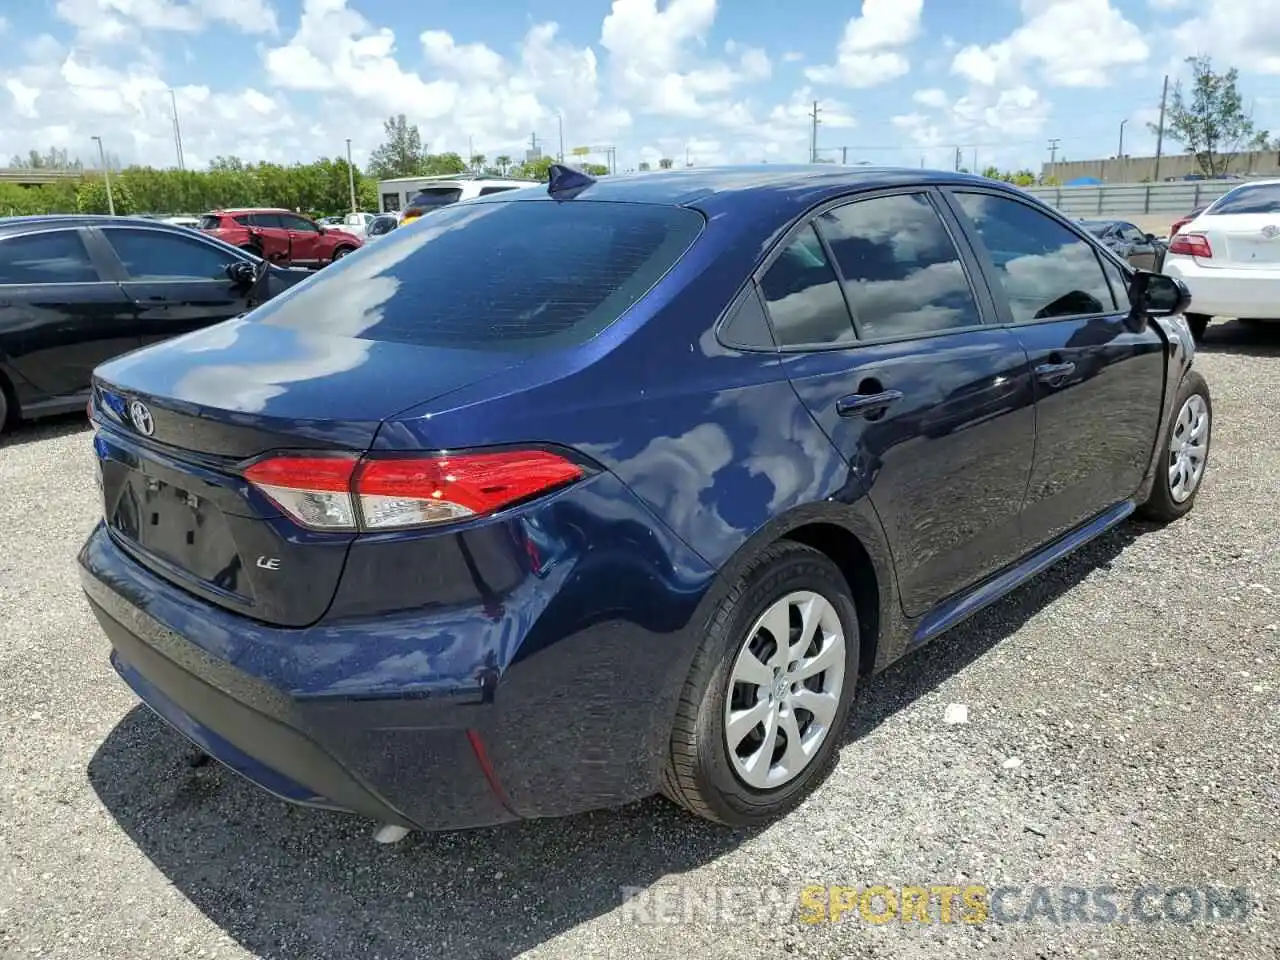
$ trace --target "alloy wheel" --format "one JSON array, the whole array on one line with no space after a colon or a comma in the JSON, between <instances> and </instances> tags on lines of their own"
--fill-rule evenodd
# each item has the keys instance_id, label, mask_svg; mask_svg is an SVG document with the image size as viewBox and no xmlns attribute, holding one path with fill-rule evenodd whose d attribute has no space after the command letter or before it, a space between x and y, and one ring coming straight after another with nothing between
<instances>
[{"instance_id":1,"label":"alloy wheel","mask_svg":"<svg viewBox=\"0 0 1280 960\"><path fill-rule=\"evenodd\" d=\"M1183 503L1194 494L1203 476L1208 450L1210 419L1209 408L1201 395L1193 393L1185 400L1176 418L1169 445L1168 478L1171 498L1177 503Z\"/></svg>"},{"instance_id":2,"label":"alloy wheel","mask_svg":"<svg viewBox=\"0 0 1280 960\"><path fill-rule=\"evenodd\" d=\"M761 790L775 789L793 780L809 765L828 736L839 707L846 662L844 632L837 611L822 594L797 590L772 603L753 625L731 669L724 721L726 744L734 772L746 785Z\"/></svg>"}]
</instances>

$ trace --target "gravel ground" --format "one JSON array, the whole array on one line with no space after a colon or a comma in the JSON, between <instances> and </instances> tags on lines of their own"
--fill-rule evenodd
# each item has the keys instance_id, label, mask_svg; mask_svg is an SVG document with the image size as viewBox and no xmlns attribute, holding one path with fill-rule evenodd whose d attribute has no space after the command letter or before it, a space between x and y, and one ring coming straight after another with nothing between
<instances>
[{"instance_id":1,"label":"gravel ground","mask_svg":"<svg viewBox=\"0 0 1280 960\"><path fill-rule=\"evenodd\" d=\"M21 430L0 452L0 723L0 957L262 957L270 960L527 956L544 958L951 957L982 949L1007 957L1276 958L1280 885L1277 625L1280 621L1280 433L1280 331L1251 331L1229 324L1212 327L1198 363L1215 392L1216 427L1207 484L1191 517L1162 530L1128 523L865 687L836 773L796 814L759 834L725 832L692 820L658 799L614 812L463 834L415 835L393 848L374 845L368 825L346 817L289 808L215 767L191 768L183 741L144 711L106 664L106 644L79 594L72 558L96 516L88 433L78 419ZM1153 922L870 923L857 912L841 923L802 923L793 887L874 884L1015 886L1008 911L1026 910L1034 888L1113 886L1122 913L1138 887L1246 887L1255 904L1248 919L1188 924L1159 917ZM943 722L950 704L967 705L968 723ZM621 906L623 887L646 888L641 900Z\"/></svg>"}]
</instances>

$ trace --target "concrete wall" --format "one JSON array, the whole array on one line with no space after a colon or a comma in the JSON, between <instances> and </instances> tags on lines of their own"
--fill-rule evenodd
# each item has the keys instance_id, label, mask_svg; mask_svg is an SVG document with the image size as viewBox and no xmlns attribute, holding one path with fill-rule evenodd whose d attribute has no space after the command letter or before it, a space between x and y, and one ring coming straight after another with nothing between
<instances>
[{"instance_id":1,"label":"concrete wall","mask_svg":"<svg viewBox=\"0 0 1280 960\"><path fill-rule=\"evenodd\" d=\"M1052 178L1064 183L1080 177L1091 177L1110 183L1140 183L1155 180L1155 156L1126 156L1122 159L1113 158L1070 161L1042 164L1041 178ZM1250 175L1280 177L1280 151L1255 151L1238 155L1229 166L1229 173L1239 176ZM1203 174L1193 155L1176 152L1160 158L1159 181Z\"/></svg>"}]
</instances>

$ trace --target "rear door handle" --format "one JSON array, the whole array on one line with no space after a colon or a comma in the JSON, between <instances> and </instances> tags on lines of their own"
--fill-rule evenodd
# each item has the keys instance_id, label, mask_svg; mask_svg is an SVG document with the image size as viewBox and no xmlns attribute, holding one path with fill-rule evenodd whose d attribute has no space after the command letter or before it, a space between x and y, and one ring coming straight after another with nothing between
<instances>
[{"instance_id":1,"label":"rear door handle","mask_svg":"<svg viewBox=\"0 0 1280 960\"><path fill-rule=\"evenodd\" d=\"M887 390L869 394L853 394L840 398L837 402L837 414L842 417L862 417L882 410L903 398L903 392L895 390Z\"/></svg>"},{"instance_id":2,"label":"rear door handle","mask_svg":"<svg viewBox=\"0 0 1280 960\"><path fill-rule=\"evenodd\" d=\"M1068 361L1066 362L1041 364L1035 368L1036 377L1042 382L1054 385L1060 384L1075 371L1075 362Z\"/></svg>"}]
</instances>

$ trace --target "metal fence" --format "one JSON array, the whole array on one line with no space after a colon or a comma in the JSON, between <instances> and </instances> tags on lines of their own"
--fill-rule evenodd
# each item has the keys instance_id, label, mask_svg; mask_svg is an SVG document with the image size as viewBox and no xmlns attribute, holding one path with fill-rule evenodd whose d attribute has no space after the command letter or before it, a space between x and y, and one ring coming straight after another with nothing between
<instances>
[{"instance_id":1,"label":"metal fence","mask_svg":"<svg viewBox=\"0 0 1280 960\"><path fill-rule=\"evenodd\" d=\"M1093 185L1026 188L1029 192L1067 215L1077 217L1118 216L1132 216L1140 214L1169 214L1176 217L1208 204L1233 188L1240 185L1241 181L1221 181L1207 180L1142 184Z\"/></svg>"}]
</instances>

